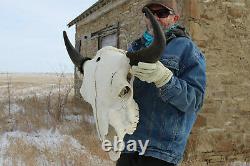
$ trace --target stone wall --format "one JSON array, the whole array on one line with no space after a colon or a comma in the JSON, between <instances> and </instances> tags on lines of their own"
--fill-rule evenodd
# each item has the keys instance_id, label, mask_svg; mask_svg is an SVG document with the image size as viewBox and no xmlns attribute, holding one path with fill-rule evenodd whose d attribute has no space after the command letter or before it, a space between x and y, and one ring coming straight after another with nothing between
<instances>
[{"instance_id":1,"label":"stone wall","mask_svg":"<svg viewBox=\"0 0 250 166\"><path fill-rule=\"evenodd\" d=\"M222 165L223 163L235 161L250 162L250 104L249 100L250 96L250 45L250 0L180 0L180 7L182 7L182 21L187 27L193 38L205 54L207 62L207 90L205 103L202 111L198 117L197 123L192 131L186 153L185 161L188 162L196 160L204 164L215 165ZM145 30L143 16L141 12L141 8L144 4L145 0L131 0L105 14L97 20L91 22L85 25L78 23L76 30L77 30L76 39L79 40L83 36L103 28L107 25L111 25L120 22L119 36L120 48L127 49L127 44L139 37L141 33ZM82 42L81 52L85 55L92 57L97 52L97 38Z\"/></svg>"},{"instance_id":2,"label":"stone wall","mask_svg":"<svg viewBox=\"0 0 250 166\"><path fill-rule=\"evenodd\" d=\"M196 153L190 151L189 155L197 158L197 151L200 158L210 163L218 164L219 165L228 161L237 160L250 162L250 124L249 120L250 116L250 104L249 100L250 94L250 55L250 27L250 0L199 0L200 10L200 18L194 21L193 31L200 31L193 35L198 44L206 56L207 64L207 92L204 106L192 134L190 141L189 147L193 146Z\"/></svg>"}]
</instances>

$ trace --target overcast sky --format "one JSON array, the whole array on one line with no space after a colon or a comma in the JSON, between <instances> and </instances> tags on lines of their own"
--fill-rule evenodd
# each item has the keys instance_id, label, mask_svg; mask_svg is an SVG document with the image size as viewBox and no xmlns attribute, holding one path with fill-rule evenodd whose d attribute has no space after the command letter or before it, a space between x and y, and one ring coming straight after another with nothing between
<instances>
[{"instance_id":1,"label":"overcast sky","mask_svg":"<svg viewBox=\"0 0 250 166\"><path fill-rule=\"evenodd\" d=\"M74 43L75 26L68 28L66 25L72 20L97 1L98 0L20 0L0 0L0 18L1 22L0 31L0 72L73 72L73 66L68 56L63 42L62 31L67 30L70 40Z\"/></svg>"}]
</instances>

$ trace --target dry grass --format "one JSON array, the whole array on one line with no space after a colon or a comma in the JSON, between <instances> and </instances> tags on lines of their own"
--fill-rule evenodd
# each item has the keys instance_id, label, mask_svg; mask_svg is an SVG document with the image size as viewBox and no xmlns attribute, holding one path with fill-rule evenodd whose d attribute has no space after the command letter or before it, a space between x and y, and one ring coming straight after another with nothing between
<instances>
[{"instance_id":1,"label":"dry grass","mask_svg":"<svg viewBox=\"0 0 250 166\"><path fill-rule=\"evenodd\" d=\"M92 112L89 105L84 102L74 98L72 94L72 84L69 80L72 76L59 75L55 77L50 75L39 76L27 75L29 76L16 75L18 76L12 75L12 82L11 89L14 93L11 94L12 112L10 115L6 113L6 106L8 102L5 84L7 83L3 78L0 82L0 93L2 93L5 100L0 100L0 132L3 133L15 131L21 131L27 133L39 132L42 129L48 129L57 130L64 135L68 135L76 140L85 147L88 153L84 154L75 151L65 142L61 148L55 152L50 149L46 149L42 151L35 146L26 143L21 139L14 139L5 155L13 162L12 164L22 161L26 165L36 165L36 158L42 157L44 160L56 163L59 165L112 165L106 153L101 150L101 145L96 135L96 130L94 124L84 119L84 117L92 117ZM80 119L76 121L66 118L67 116L80 117ZM40 91L33 90L35 86L40 88ZM4 164L8 165L11 164L7 162ZM0 77L5 78L1 74ZM30 92L30 87L33 87Z\"/></svg>"},{"instance_id":2,"label":"dry grass","mask_svg":"<svg viewBox=\"0 0 250 166\"><path fill-rule=\"evenodd\" d=\"M43 100L39 99L35 96L34 97L23 99L15 103L24 108L25 112L16 114L12 117L16 121L8 128L4 128L3 131L13 131L17 130L27 132L31 132L38 131L41 129L46 129L57 128L61 133L65 134L70 135L76 139L90 151L93 155L97 155L102 159L109 159L106 153L102 151L101 147L101 143L97 137L95 128L94 124L90 124L90 123L83 120L77 123L68 121L63 119L60 121L55 121L53 116L48 113L46 109L48 104ZM68 102L65 108L69 111L73 108L79 111L66 112L62 115L62 117L68 114L72 114L76 116L80 116L83 117L87 116L89 117L93 115L88 104L78 100L73 97L70 97ZM54 101L54 106L57 106L56 101ZM71 130L66 129L71 125ZM55 99L58 96L54 96ZM7 122L2 122L5 124Z\"/></svg>"},{"instance_id":3,"label":"dry grass","mask_svg":"<svg viewBox=\"0 0 250 166\"><path fill-rule=\"evenodd\" d=\"M0 92L1 96L0 103L0 133L15 131L21 131L28 133L38 132L42 129L48 129L58 130L61 134L69 136L75 139L87 149L88 155L78 152L68 146L71 146L64 141L59 152L54 152L49 148L42 151L35 146L28 144L21 139L14 139L6 154L11 160L17 163L21 160L27 165L34 165L36 158L44 158L51 163L57 163L60 165L106 165L115 165L109 159L108 155L101 148L101 143L97 137L96 129L94 124L86 120L85 117L92 117L92 113L91 106L79 99L74 98L70 88L72 84L70 75L60 77L60 75L11 75L12 79L11 100L13 110L15 105L18 109L9 115L6 111L8 103L8 94L5 86L7 82L4 75L0 75ZM234 116L229 113L225 116L220 112L218 116L213 116L209 115L208 124L202 128L195 128L192 132L187 148L182 166L195 166L216 165L216 162L212 163L214 154L221 155L225 162L217 162L222 166L227 165L239 159L244 163L250 162L249 155L249 146L246 128L250 122L237 119L238 123L231 118ZM77 117L77 120L72 120L67 117ZM99 161L99 164L93 162L93 160ZM238 133L234 132L238 129Z\"/></svg>"},{"instance_id":4,"label":"dry grass","mask_svg":"<svg viewBox=\"0 0 250 166\"><path fill-rule=\"evenodd\" d=\"M81 165L79 164L84 162L88 163L91 163L90 155L79 149L74 149L70 143L69 145L69 138L65 137L62 143L57 147L52 149L51 147L45 147L42 149L28 142L23 141L22 139L18 138L11 140L10 145L6 154L11 160L12 161L20 161L24 164L28 166L38 165L42 165L42 163L38 163L42 161L45 162L43 164L51 165L55 164L56 165ZM43 158L43 160L39 160L39 158Z\"/></svg>"}]
</instances>

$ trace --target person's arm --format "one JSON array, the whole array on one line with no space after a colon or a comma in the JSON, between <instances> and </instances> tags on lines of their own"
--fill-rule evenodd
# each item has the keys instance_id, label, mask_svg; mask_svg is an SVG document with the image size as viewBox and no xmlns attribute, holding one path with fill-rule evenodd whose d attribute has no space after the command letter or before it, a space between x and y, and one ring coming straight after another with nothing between
<instances>
[{"instance_id":1,"label":"person's arm","mask_svg":"<svg viewBox=\"0 0 250 166\"><path fill-rule=\"evenodd\" d=\"M188 48L183 49L183 53L185 55L181 63L184 63L180 66L184 66L183 70L178 76L173 76L168 83L159 88L161 98L164 102L168 102L179 110L183 112L192 111L199 111L203 103L205 93L206 79L206 69L205 58L201 54L193 45L189 45Z\"/></svg>"}]
</instances>

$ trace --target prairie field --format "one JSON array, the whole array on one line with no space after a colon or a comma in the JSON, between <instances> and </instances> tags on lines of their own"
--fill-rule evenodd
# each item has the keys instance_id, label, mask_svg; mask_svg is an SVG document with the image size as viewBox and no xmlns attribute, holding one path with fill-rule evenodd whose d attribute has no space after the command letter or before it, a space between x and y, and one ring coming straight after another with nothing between
<instances>
[{"instance_id":1,"label":"prairie field","mask_svg":"<svg viewBox=\"0 0 250 166\"><path fill-rule=\"evenodd\" d=\"M53 166L72 165L109 166L113 164L105 153L101 149L99 140L96 135L93 116L89 105L82 100L74 98L73 93L73 74L0 74L0 135L0 165L7 166L15 165L20 166L26 165L30 166L39 165Z\"/></svg>"},{"instance_id":2,"label":"prairie field","mask_svg":"<svg viewBox=\"0 0 250 166\"><path fill-rule=\"evenodd\" d=\"M73 74L10 74L2 73L0 76L0 165L3 166L89 166L114 166L115 164L101 148L101 143L98 138L96 133L95 124L90 105L83 100L74 97L74 82ZM239 121L238 115L235 113L232 120L230 115L211 116L211 122L203 122L202 116L210 116L203 112L198 119L196 126L192 132L187 148L182 166L199 166L208 165L249 166L249 136L246 127L249 123L247 118L242 120L234 127L235 119Z\"/></svg>"}]
</instances>

